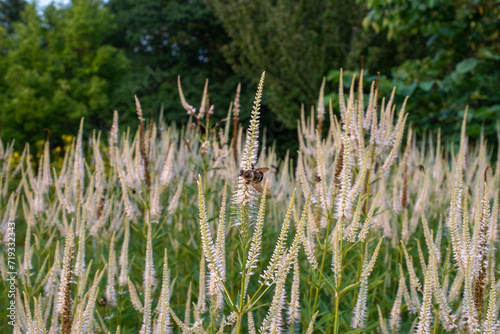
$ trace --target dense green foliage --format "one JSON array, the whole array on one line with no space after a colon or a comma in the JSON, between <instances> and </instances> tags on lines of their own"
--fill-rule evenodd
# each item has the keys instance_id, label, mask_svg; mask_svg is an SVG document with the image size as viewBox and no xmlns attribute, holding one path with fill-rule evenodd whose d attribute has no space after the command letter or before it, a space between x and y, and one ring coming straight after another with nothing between
<instances>
[{"instance_id":1,"label":"dense green foliage","mask_svg":"<svg viewBox=\"0 0 500 334\"><path fill-rule=\"evenodd\" d=\"M129 62L121 50L104 43L104 39L111 26L112 16L99 1L74 0L72 6L61 8L48 6L41 16L33 5L29 5L23 13L21 22L13 23L13 32L6 37L5 31L0 32L0 47L7 52L0 63L0 115L3 123L2 136L24 140L43 136L42 128L48 128L58 135L75 131L80 117L86 117L89 125L101 128L99 115L109 108L113 90L129 67Z\"/></svg>"},{"instance_id":2,"label":"dense green foliage","mask_svg":"<svg viewBox=\"0 0 500 334\"><path fill-rule=\"evenodd\" d=\"M491 1L436 1L432 0L402 1L358 1L354 4L347 0L313 1L258 1L196 0L187 2L178 0L111 0L73 1L37 9L21 0L0 0L0 118L3 139L17 138L19 149L26 140L32 141L44 138L42 128L50 128L55 139L76 129L66 127L64 120L74 120L84 115L89 125L108 131L110 124L110 111L118 109L123 124L132 124L134 117L134 95L140 97L148 117L151 111L156 117L163 106L166 121L185 122L177 91L177 76L181 75L185 96L191 101L200 101L205 79L209 79L210 103L219 117L225 115L238 83L242 82L241 103L250 103L249 84L255 84L254 74L266 69L268 76L268 94L262 104L272 112L265 115L269 138L283 142L293 134L302 103L306 110L317 104L322 78L327 76L326 97L336 97L338 70L359 71L362 65L367 79L374 79L380 70L380 91L386 95L396 85L396 99L399 103L410 94L410 121L418 126L419 132L440 127L449 135L456 133L456 124L466 104L471 106L469 136L478 138L482 124L488 141L496 141L495 122L500 116L500 95L496 88L500 81L500 5ZM249 119L242 113L243 123Z\"/></svg>"},{"instance_id":3,"label":"dense green foliage","mask_svg":"<svg viewBox=\"0 0 500 334\"><path fill-rule=\"evenodd\" d=\"M411 95L410 104L413 116L412 120L421 129L441 127L447 135L456 134L459 127L459 119L463 116L458 111L463 109L468 104L471 109L469 135L478 138L482 124L486 125L484 132L489 139L496 139L495 121L500 120L500 95L497 90L500 83L500 3L493 1L457 1L453 0L441 1L428 0L406 1L387 1L368 1L368 6L371 10L366 17L364 23L367 28L386 31L388 39L402 41L409 38L416 53L414 57L410 57L392 71L392 81L400 90L399 95Z\"/></svg>"}]
</instances>

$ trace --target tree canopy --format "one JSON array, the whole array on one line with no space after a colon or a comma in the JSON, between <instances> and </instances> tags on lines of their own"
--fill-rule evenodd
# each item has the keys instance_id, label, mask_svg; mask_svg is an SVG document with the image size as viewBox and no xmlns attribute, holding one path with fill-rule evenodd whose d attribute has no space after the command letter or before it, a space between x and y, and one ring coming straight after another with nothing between
<instances>
[{"instance_id":1,"label":"tree canopy","mask_svg":"<svg viewBox=\"0 0 500 334\"><path fill-rule=\"evenodd\" d=\"M396 85L396 99L401 101L409 94L410 120L419 131L441 127L454 132L465 106L470 105L468 135L478 136L482 126L489 139L496 140L495 122L500 116L500 95L496 88L500 81L500 4L492 1L376 0L351 2L346 0L312 1L279 0L275 1L181 0L88 0L73 0L67 4L54 4L41 8L21 0L0 0L0 115L2 139L16 138L19 143L43 138L43 128L50 128L55 137L75 131L80 117L85 117L89 127L108 130L113 110L119 110L122 125L134 119L134 94L139 97L145 110L157 113L163 107L167 121L186 122L186 115L180 104L177 88L177 76L181 76L185 95L192 104L200 102L206 78L209 82L210 103L219 119L225 116L238 84L242 83L241 105L250 107L256 81L263 70L267 71L266 92L263 102L265 119L277 118L279 131L273 138L286 137L293 133L302 103L308 109L317 104L322 77L327 77L325 104L330 97L336 105L339 68L349 77L364 67L365 81L375 80L380 71L379 86L385 96ZM344 80L345 87L349 88L349 80Z\"/></svg>"},{"instance_id":2,"label":"tree canopy","mask_svg":"<svg viewBox=\"0 0 500 334\"><path fill-rule=\"evenodd\" d=\"M114 87L119 84L121 77L129 70L129 63L123 51L103 42L109 31L113 17L109 10L103 7L103 2L96 0L74 0L70 6L59 8L51 5L44 10L41 16L33 5L28 5L23 13L19 22L14 23L12 33L7 34L4 29L0 36L0 46L4 55L0 64L0 115L3 122L2 137L7 138L30 139L44 137L42 128L49 128L53 133L62 134L77 129L81 117L87 117L87 124L102 129L101 118L103 113L108 113L112 94Z\"/></svg>"}]
</instances>

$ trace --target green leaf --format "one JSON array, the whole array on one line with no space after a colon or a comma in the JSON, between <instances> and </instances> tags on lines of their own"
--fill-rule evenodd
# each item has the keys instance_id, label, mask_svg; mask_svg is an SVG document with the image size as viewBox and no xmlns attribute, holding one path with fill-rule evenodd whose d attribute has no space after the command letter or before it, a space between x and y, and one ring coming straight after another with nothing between
<instances>
[{"instance_id":1,"label":"green leaf","mask_svg":"<svg viewBox=\"0 0 500 334\"><path fill-rule=\"evenodd\" d=\"M478 56L487 59L496 60L500 60L500 55L494 52L490 49L485 47L481 48L480 48L477 53Z\"/></svg>"},{"instance_id":2,"label":"green leaf","mask_svg":"<svg viewBox=\"0 0 500 334\"><path fill-rule=\"evenodd\" d=\"M421 82L419 85L420 89L421 89L427 92L431 90L435 83L435 80L433 80L429 81Z\"/></svg>"},{"instance_id":3,"label":"green leaf","mask_svg":"<svg viewBox=\"0 0 500 334\"><path fill-rule=\"evenodd\" d=\"M478 63L477 59L473 58L468 58L460 62L456 65L456 71L461 74L464 74L469 72L474 69L477 65Z\"/></svg>"}]
</instances>

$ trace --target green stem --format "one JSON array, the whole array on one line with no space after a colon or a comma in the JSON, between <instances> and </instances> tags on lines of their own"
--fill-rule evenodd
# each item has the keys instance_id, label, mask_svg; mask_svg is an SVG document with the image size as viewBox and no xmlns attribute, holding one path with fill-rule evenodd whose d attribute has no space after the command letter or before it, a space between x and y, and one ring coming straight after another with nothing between
<instances>
[{"instance_id":1,"label":"green stem","mask_svg":"<svg viewBox=\"0 0 500 334\"><path fill-rule=\"evenodd\" d=\"M334 311L335 315L334 320L334 334L337 334L338 322L338 313L339 303L340 293L337 288L337 290L335 293L335 307Z\"/></svg>"}]
</instances>

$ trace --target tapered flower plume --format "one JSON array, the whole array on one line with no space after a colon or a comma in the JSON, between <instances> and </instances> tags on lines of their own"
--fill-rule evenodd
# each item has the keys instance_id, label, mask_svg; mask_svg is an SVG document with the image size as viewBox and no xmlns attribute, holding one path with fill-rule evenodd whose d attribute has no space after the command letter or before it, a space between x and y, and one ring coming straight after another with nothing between
<instances>
[{"instance_id":1,"label":"tapered flower plume","mask_svg":"<svg viewBox=\"0 0 500 334\"><path fill-rule=\"evenodd\" d=\"M167 334L171 333L171 325L169 307L171 293L170 289L170 272L168 266L167 248L164 252L163 274L161 291L159 300L156 311L157 311L158 315L155 325L154 334Z\"/></svg>"},{"instance_id":2,"label":"tapered flower plume","mask_svg":"<svg viewBox=\"0 0 500 334\"><path fill-rule=\"evenodd\" d=\"M202 243L203 252L209 269L209 273L213 280L218 283L222 280L222 270L223 272L222 264L222 260L219 253L216 248L212 239L210 228L208 222L205 200L204 190L203 190L201 177L200 175L198 182L198 196L199 216L199 220Z\"/></svg>"},{"instance_id":3,"label":"tapered flower plume","mask_svg":"<svg viewBox=\"0 0 500 334\"><path fill-rule=\"evenodd\" d=\"M262 240L262 236L264 224L265 212L266 207L267 185L266 181L258 213L257 220L251 242L250 249L248 253L248 257L246 263L246 269L249 270L248 274L253 276L253 271L259 259L260 254L261 250ZM292 203L293 201L294 195L292 198Z\"/></svg>"},{"instance_id":4,"label":"tapered flower plume","mask_svg":"<svg viewBox=\"0 0 500 334\"><path fill-rule=\"evenodd\" d=\"M265 76L265 72L263 72L260 80L255 98L249 127L247 131L246 143L242 155L242 159L240 165L240 169L243 170L253 169L256 165L258 156L257 157L259 143L258 139L259 135L259 126L260 110L263 88ZM236 196L236 203L240 206L245 206L249 204L250 199L248 191L249 187L246 183L242 176L239 176L238 181L238 188Z\"/></svg>"},{"instance_id":5,"label":"tapered flower plume","mask_svg":"<svg viewBox=\"0 0 500 334\"><path fill-rule=\"evenodd\" d=\"M348 111L346 118L346 123L344 124L344 128L342 138L343 151L342 152L342 169L339 176L340 184L340 191L338 196L337 207L337 219L339 220L344 219L344 221L351 218L352 199L349 195L351 188L351 148L352 150L350 134L349 125L351 118L351 113Z\"/></svg>"},{"instance_id":6,"label":"tapered flower plume","mask_svg":"<svg viewBox=\"0 0 500 334\"><path fill-rule=\"evenodd\" d=\"M73 269L72 260L73 262L74 246L74 236L73 229L70 228L66 237L63 260L63 267L61 273L61 279L59 288L57 312L62 315L62 332L70 334L72 316L71 297L71 288Z\"/></svg>"}]
</instances>

